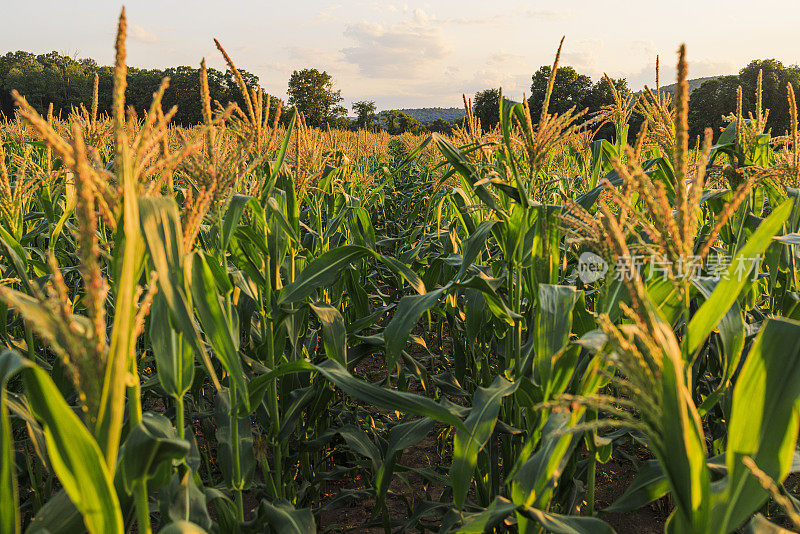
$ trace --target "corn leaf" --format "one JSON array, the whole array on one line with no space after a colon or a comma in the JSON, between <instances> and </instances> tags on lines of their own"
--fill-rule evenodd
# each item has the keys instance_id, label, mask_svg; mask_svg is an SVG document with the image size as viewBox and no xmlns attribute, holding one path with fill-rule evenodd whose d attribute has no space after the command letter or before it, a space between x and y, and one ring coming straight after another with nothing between
<instances>
[{"instance_id":1,"label":"corn leaf","mask_svg":"<svg viewBox=\"0 0 800 534\"><path fill-rule=\"evenodd\" d=\"M717 285L709 298L701 305L688 324L685 343L688 343L688 353L694 353L706 339L735 302L741 291L750 281L750 275L739 276L736 272L740 259L749 265L767 249L773 236L777 233L788 218L792 209L793 201L786 201L775 209L769 217L762 222L731 261L726 273Z\"/></svg>"}]
</instances>

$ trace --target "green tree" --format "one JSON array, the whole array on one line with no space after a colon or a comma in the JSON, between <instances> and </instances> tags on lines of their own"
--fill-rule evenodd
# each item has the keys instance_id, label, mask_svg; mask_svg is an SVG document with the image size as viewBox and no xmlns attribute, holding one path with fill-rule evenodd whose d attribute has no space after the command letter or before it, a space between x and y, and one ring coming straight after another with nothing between
<instances>
[{"instance_id":1,"label":"green tree","mask_svg":"<svg viewBox=\"0 0 800 534\"><path fill-rule=\"evenodd\" d=\"M409 115L404 113L400 113L398 119L399 133L409 132L414 134L418 134L425 133L425 129L419 121Z\"/></svg>"},{"instance_id":2,"label":"green tree","mask_svg":"<svg viewBox=\"0 0 800 534\"><path fill-rule=\"evenodd\" d=\"M485 130L491 129L498 124L500 120L499 111L499 101L501 92L499 89L491 88L476 93L472 103L473 113L480 121L482 128ZM504 106L509 106L516 103L504 97Z\"/></svg>"},{"instance_id":3,"label":"green tree","mask_svg":"<svg viewBox=\"0 0 800 534\"><path fill-rule=\"evenodd\" d=\"M549 113L563 113L574 106L579 110L584 99L592 86L592 81L589 76L578 73L572 66L557 67L554 85L549 106ZM531 94L529 100L530 111L534 121L538 121L541 111L551 71L551 66L542 66L532 75Z\"/></svg>"},{"instance_id":4,"label":"green tree","mask_svg":"<svg viewBox=\"0 0 800 534\"><path fill-rule=\"evenodd\" d=\"M423 124L429 131L439 133L450 133L454 127L453 123L450 122L441 117L437 117L437 118L430 122Z\"/></svg>"},{"instance_id":5,"label":"green tree","mask_svg":"<svg viewBox=\"0 0 800 534\"><path fill-rule=\"evenodd\" d=\"M500 89L490 88L476 93L473 102L473 113L480 121L482 128L486 130L493 128L499 121L499 109Z\"/></svg>"},{"instance_id":6,"label":"green tree","mask_svg":"<svg viewBox=\"0 0 800 534\"><path fill-rule=\"evenodd\" d=\"M309 126L320 127L345 115L346 111L339 103L343 100L340 89L335 91L332 78L327 72L314 69L304 69L293 72L288 83L288 104L304 114L306 122Z\"/></svg>"},{"instance_id":7,"label":"green tree","mask_svg":"<svg viewBox=\"0 0 800 534\"><path fill-rule=\"evenodd\" d=\"M426 130L418 121L409 115L396 110L387 110L380 113L381 119L388 133L394 135L409 132L416 134L424 133Z\"/></svg>"},{"instance_id":8,"label":"green tree","mask_svg":"<svg viewBox=\"0 0 800 534\"><path fill-rule=\"evenodd\" d=\"M737 99L736 92L738 87L742 86L743 113L746 118L755 109L758 74L762 70L762 109L770 109L766 129L771 129L772 135L782 135L789 129L790 121L787 97L787 83L791 83L796 88L800 87L800 67L795 65L785 66L779 61L774 59L765 59L752 61L736 75L718 77L705 81L701 86L691 93L689 109L690 135L695 136L701 135L706 127L712 127L716 136L726 123L722 118L735 112Z\"/></svg>"},{"instance_id":9,"label":"green tree","mask_svg":"<svg viewBox=\"0 0 800 534\"><path fill-rule=\"evenodd\" d=\"M589 109L589 113L593 113L598 111L604 106L614 104L614 98L611 88L605 78L601 78L591 86L584 96L580 103L580 107ZM622 98L626 98L630 93L626 79L625 78L611 79L614 86Z\"/></svg>"},{"instance_id":10,"label":"green tree","mask_svg":"<svg viewBox=\"0 0 800 534\"><path fill-rule=\"evenodd\" d=\"M356 113L357 117L355 123L356 127L363 128L372 127L378 119L376 112L376 105L374 101L361 101L353 103L352 110Z\"/></svg>"},{"instance_id":11,"label":"green tree","mask_svg":"<svg viewBox=\"0 0 800 534\"><path fill-rule=\"evenodd\" d=\"M596 81L586 93L580 103L577 109L588 109L588 115L591 116L599 112L605 106L612 105L615 103L612 90L605 78L601 78L600 80ZM627 82L624 78L610 79L621 98L629 98L630 92ZM607 123L601 127L595 136L595 139L605 139L612 141L615 135L615 128L613 124ZM634 131L634 135L638 132Z\"/></svg>"},{"instance_id":12,"label":"green tree","mask_svg":"<svg viewBox=\"0 0 800 534\"><path fill-rule=\"evenodd\" d=\"M767 128L771 128L773 135L783 135L789 128L789 106L787 98L787 83L792 83L797 96L800 85L800 69L797 65L785 66L779 61L774 59L752 60L747 66L740 70L738 78L743 91L743 96L749 97L749 101L744 109L746 113L754 109L758 74L760 69L762 73L762 87L763 91L762 102L763 109L770 109Z\"/></svg>"},{"instance_id":13,"label":"green tree","mask_svg":"<svg viewBox=\"0 0 800 534\"><path fill-rule=\"evenodd\" d=\"M397 133L399 129L398 121L400 112L396 110L385 110L380 113L380 119L384 128L391 134Z\"/></svg>"},{"instance_id":14,"label":"green tree","mask_svg":"<svg viewBox=\"0 0 800 534\"><path fill-rule=\"evenodd\" d=\"M29 103L41 113L46 112L48 105L53 102L55 115L70 113L71 108L78 108L81 104L90 107L94 74L99 76L99 113L109 113L111 108L113 77L113 68L99 65L91 59L76 59L53 52L40 55L19 51L0 56L0 111L8 117L13 116L14 107L10 92L16 90L26 97ZM177 105L177 112L173 119L174 123L186 126L202 122L199 85L199 68L180 66L164 70L128 68L126 102L141 116L149 107L152 96L165 76L171 79L162 101L165 110ZM208 69L210 97L224 106L229 102L235 102L244 108L244 101L231 72ZM258 77L241 69L241 74L247 86L252 89L258 87ZM279 99L271 98L269 107L274 108L281 103Z\"/></svg>"},{"instance_id":15,"label":"green tree","mask_svg":"<svg viewBox=\"0 0 800 534\"><path fill-rule=\"evenodd\" d=\"M688 116L691 138L702 135L706 127L712 128L716 136L719 134L721 128L726 125L722 117L728 115L736 109L736 90L740 83L737 75L717 77L706 81L691 93L689 104L689 112ZM743 104L749 104L750 98L743 94Z\"/></svg>"}]
</instances>

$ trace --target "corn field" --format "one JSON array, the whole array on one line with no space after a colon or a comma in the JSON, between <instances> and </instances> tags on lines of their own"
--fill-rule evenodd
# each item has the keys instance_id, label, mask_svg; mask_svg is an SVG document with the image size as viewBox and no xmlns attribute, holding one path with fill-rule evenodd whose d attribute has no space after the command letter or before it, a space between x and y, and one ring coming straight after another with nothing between
<instances>
[{"instance_id":1,"label":"corn field","mask_svg":"<svg viewBox=\"0 0 800 534\"><path fill-rule=\"evenodd\" d=\"M547 112L560 46L540 116L500 98L500 126L485 132L472 114L450 137L314 130L294 113L286 128L262 91L249 90L220 43L216 44L243 91L244 107L211 103L201 63L203 124L193 129L170 126L173 110L161 109L165 79L143 118L125 109L126 18L119 19L112 116L97 116L97 97L63 119L40 115L17 93L17 116L0 124L0 484L0 532L183 533L359 531L612 533L617 519L648 508L662 518L650 527L672 533L780 532L800 528L798 429L800 398L800 253L800 142L793 87L787 86L793 126L781 135L768 131L759 93L755 110L733 109L726 129L689 140L686 56L680 47L675 95L653 90L616 100L599 114ZM612 123L616 141L592 139L599 126ZM640 132L627 131L633 111L646 118Z\"/></svg>"}]
</instances>

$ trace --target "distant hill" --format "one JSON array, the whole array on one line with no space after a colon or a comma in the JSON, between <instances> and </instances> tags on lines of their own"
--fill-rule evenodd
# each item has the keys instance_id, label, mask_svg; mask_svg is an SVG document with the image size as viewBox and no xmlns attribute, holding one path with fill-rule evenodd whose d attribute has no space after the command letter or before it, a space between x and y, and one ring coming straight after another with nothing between
<instances>
[{"instance_id":1,"label":"distant hill","mask_svg":"<svg viewBox=\"0 0 800 534\"><path fill-rule=\"evenodd\" d=\"M430 108L409 108L396 110L412 117L421 123L431 122L437 118L442 118L449 122L461 119L465 117L465 112L463 108L459 107L452 107L448 108L438 107ZM719 77L720 76L709 76L688 80L690 94L699 87L706 81ZM660 87L662 93L674 94L676 83ZM637 93L642 93L642 90Z\"/></svg>"},{"instance_id":2,"label":"distant hill","mask_svg":"<svg viewBox=\"0 0 800 534\"><path fill-rule=\"evenodd\" d=\"M689 90L690 95L694 90L698 88L706 81L720 77L718 76L710 76L708 77L704 77L692 79L688 80ZM674 83L669 85L660 87L662 93L674 94L676 83ZM652 90L655 87L651 87L649 83L648 85Z\"/></svg>"},{"instance_id":3,"label":"distant hill","mask_svg":"<svg viewBox=\"0 0 800 534\"><path fill-rule=\"evenodd\" d=\"M451 107L453 108L446 108L437 107L433 108L398 109L400 110L397 110L408 115L422 123L434 121L437 118L441 118L448 121L458 120L464 118L466 114L463 108Z\"/></svg>"}]
</instances>

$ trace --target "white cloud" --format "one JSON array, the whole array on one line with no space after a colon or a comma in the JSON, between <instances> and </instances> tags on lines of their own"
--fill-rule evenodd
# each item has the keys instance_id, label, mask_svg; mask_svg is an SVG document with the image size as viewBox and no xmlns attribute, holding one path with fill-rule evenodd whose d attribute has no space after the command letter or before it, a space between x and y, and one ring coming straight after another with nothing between
<instances>
[{"instance_id":1,"label":"white cloud","mask_svg":"<svg viewBox=\"0 0 800 534\"><path fill-rule=\"evenodd\" d=\"M131 40L146 43L155 43L159 42L159 39L155 33L136 23L128 23L128 35Z\"/></svg>"},{"instance_id":2,"label":"white cloud","mask_svg":"<svg viewBox=\"0 0 800 534\"><path fill-rule=\"evenodd\" d=\"M334 11L341 9L342 5L340 4L332 4L317 12L315 16L318 21L325 22L329 21L334 20Z\"/></svg>"},{"instance_id":3,"label":"white cloud","mask_svg":"<svg viewBox=\"0 0 800 534\"><path fill-rule=\"evenodd\" d=\"M688 78L692 79L718 75L737 74L742 65L734 61L726 60L717 60L706 58L689 58L688 65ZM653 57L650 64L637 71L623 72L619 74L627 79L629 87L633 90L641 90L645 85L654 90L655 85L655 57ZM667 63L663 54L660 57L659 73L660 85L665 86L675 83L676 79L676 68L671 61Z\"/></svg>"},{"instance_id":4,"label":"white cloud","mask_svg":"<svg viewBox=\"0 0 800 534\"><path fill-rule=\"evenodd\" d=\"M418 24L422 25L426 25L430 22L430 18L424 10L420 8L416 8L413 13L414 21Z\"/></svg>"},{"instance_id":5,"label":"white cloud","mask_svg":"<svg viewBox=\"0 0 800 534\"><path fill-rule=\"evenodd\" d=\"M299 68L307 66L318 67L316 66L328 67L338 61L338 54L329 50L300 45L289 45L284 47L287 51L290 59Z\"/></svg>"},{"instance_id":6,"label":"white cloud","mask_svg":"<svg viewBox=\"0 0 800 534\"><path fill-rule=\"evenodd\" d=\"M577 70L580 74L587 74L593 77L597 77L602 76L603 68L597 56L602 53L604 42L600 39L585 39L574 43L565 42L560 61L560 65L565 66L571 66Z\"/></svg>"},{"instance_id":7,"label":"white cloud","mask_svg":"<svg viewBox=\"0 0 800 534\"><path fill-rule=\"evenodd\" d=\"M532 9L513 9L492 15L481 17L453 17L442 19L439 22L443 24L466 25L472 25L476 26L485 25L507 25L511 22L518 21L523 19L556 22L569 19L574 13L570 10Z\"/></svg>"},{"instance_id":8,"label":"white cloud","mask_svg":"<svg viewBox=\"0 0 800 534\"><path fill-rule=\"evenodd\" d=\"M428 66L448 56L451 52L451 48L437 27L418 24L404 24L388 26L374 23L362 22L348 25L344 33L346 37L355 41L355 46L344 48L342 53L346 61L358 66L359 72L366 77L375 78L393 78L400 79L420 76ZM426 18L422 11L419 15L415 13L415 19Z\"/></svg>"}]
</instances>

